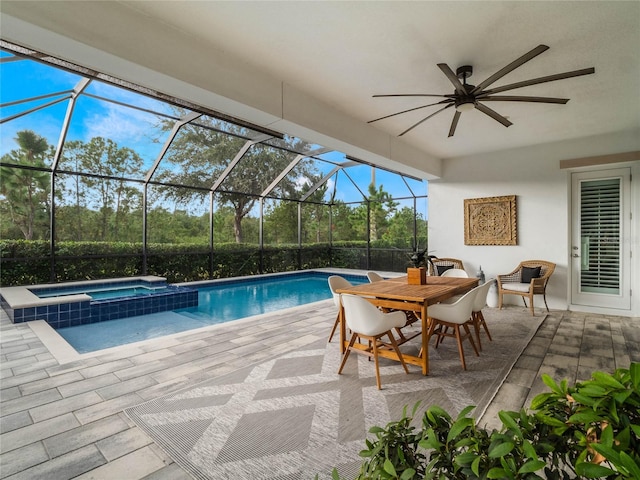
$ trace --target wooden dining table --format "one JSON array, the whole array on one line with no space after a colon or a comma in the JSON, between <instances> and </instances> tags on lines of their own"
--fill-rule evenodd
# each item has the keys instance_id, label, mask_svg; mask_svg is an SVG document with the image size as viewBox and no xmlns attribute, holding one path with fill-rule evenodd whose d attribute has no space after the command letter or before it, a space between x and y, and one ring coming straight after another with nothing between
<instances>
[{"instance_id":1,"label":"wooden dining table","mask_svg":"<svg viewBox=\"0 0 640 480\"><path fill-rule=\"evenodd\" d=\"M414 312L421 322L421 348L419 356L403 354L404 362L422 367L422 375L427 375L429 370L428 331L429 326L427 309L429 305L441 302L454 296L466 293L478 285L479 279L473 278L426 276L426 284L421 285L409 284L406 276L369 283L365 283L344 288L337 289L336 293L352 294L366 297L369 302L381 308ZM346 327L344 319L344 308L340 306L340 345L341 353L344 353L349 343L346 337ZM394 350L380 350L379 355L389 359L400 360ZM355 344L356 348L370 348L363 344Z\"/></svg>"}]
</instances>

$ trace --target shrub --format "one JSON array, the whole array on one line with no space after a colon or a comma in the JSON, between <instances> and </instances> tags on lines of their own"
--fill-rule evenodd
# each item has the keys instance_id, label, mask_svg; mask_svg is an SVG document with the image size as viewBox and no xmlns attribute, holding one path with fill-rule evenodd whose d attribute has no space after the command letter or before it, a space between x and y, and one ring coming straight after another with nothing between
<instances>
[{"instance_id":1,"label":"shrub","mask_svg":"<svg viewBox=\"0 0 640 480\"><path fill-rule=\"evenodd\" d=\"M531 404L532 413L524 409L518 412L499 411L502 428L488 431L478 426L474 418L468 416L474 407L468 406L454 419L437 405L427 408L422 420L422 430L417 430L412 424L417 405L408 417L405 410L401 419L384 427L373 427L370 431L375 437L360 454L364 459L358 479L454 479L544 479L555 480L575 478L618 479L640 479L640 363L632 363L629 369L618 369L612 374L596 371L591 379L569 387L566 380L558 384L546 374L541 377L551 391L536 396ZM338 480L339 476L334 469L333 478Z\"/></svg>"}]
</instances>

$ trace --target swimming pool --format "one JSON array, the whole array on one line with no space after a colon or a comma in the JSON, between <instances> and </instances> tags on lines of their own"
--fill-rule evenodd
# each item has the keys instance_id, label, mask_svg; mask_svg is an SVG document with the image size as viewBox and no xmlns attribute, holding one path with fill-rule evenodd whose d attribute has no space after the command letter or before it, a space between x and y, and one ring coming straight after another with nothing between
<instances>
[{"instance_id":1,"label":"swimming pool","mask_svg":"<svg viewBox=\"0 0 640 480\"><path fill-rule=\"evenodd\" d=\"M80 353L85 353L162 336L284 309L331 298L327 280L331 273L319 272L297 273L238 279L188 285L198 290L198 306L178 309L166 312L143 315L97 323L58 329L57 332ZM342 275L354 284L367 282L366 277L357 275Z\"/></svg>"}]
</instances>

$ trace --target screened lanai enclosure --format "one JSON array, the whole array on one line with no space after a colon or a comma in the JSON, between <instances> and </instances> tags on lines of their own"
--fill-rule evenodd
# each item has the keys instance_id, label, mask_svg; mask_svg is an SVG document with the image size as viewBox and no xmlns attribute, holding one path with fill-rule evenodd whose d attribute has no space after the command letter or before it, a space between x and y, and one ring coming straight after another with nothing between
<instances>
[{"instance_id":1,"label":"screened lanai enclosure","mask_svg":"<svg viewBox=\"0 0 640 480\"><path fill-rule=\"evenodd\" d=\"M1 119L0 212L1 284L5 286L138 275L159 275L176 282L324 267L338 267L402 271L408 266L411 251L427 249L427 181L384 169L282 132L271 131L188 102L2 41L1 64Z\"/></svg>"}]
</instances>

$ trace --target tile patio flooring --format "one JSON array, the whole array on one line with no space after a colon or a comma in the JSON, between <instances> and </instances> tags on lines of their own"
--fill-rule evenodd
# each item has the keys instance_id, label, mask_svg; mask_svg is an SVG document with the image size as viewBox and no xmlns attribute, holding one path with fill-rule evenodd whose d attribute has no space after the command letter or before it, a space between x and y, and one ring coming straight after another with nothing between
<instances>
[{"instance_id":1,"label":"tile patio flooring","mask_svg":"<svg viewBox=\"0 0 640 480\"><path fill-rule=\"evenodd\" d=\"M37 335L28 324L12 325L4 311L0 313L1 408L0 433L0 479L30 479L189 479L189 475L170 459L123 413L124 409L250 364L272 357L327 336L336 314L331 299L288 311L216 326L82 356L62 349L46 333ZM481 422L491 425L500 409L518 409L545 388L539 378L543 372L559 380L565 378L571 381L588 378L593 369L609 370L628 366L631 361L640 362L640 319L558 311L552 311L505 381ZM486 309L487 315L504 314L494 309Z\"/></svg>"}]
</instances>

